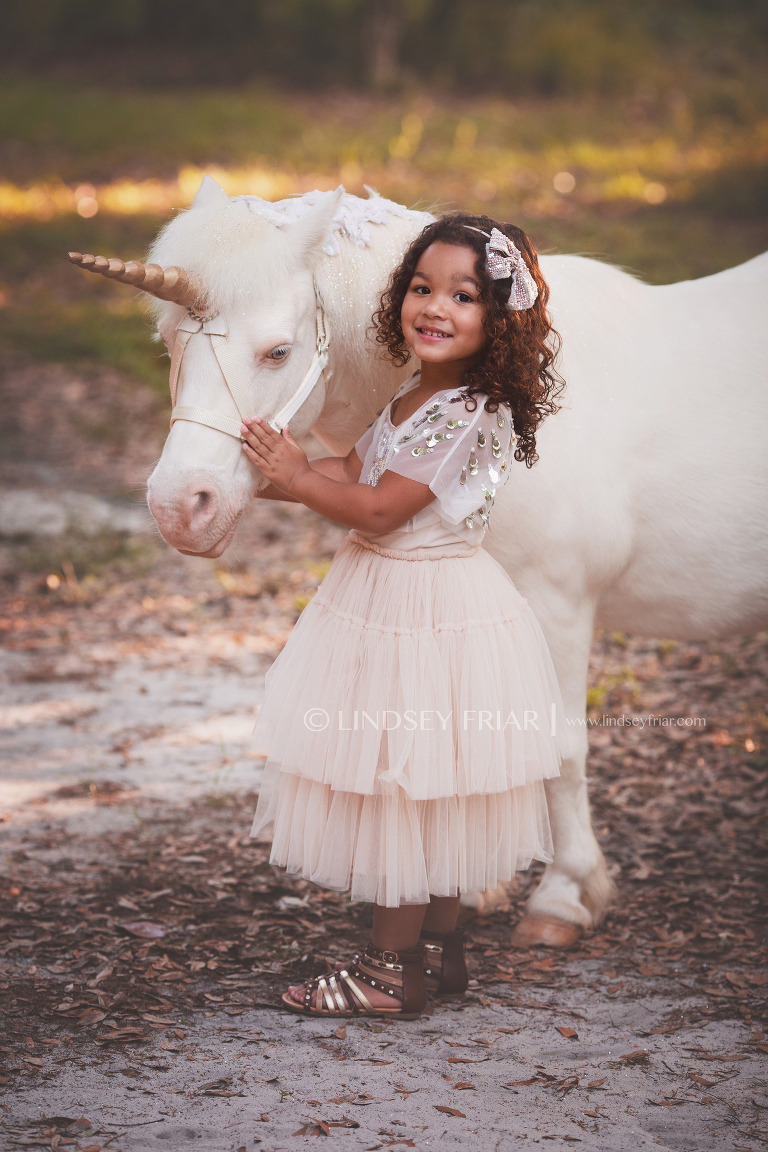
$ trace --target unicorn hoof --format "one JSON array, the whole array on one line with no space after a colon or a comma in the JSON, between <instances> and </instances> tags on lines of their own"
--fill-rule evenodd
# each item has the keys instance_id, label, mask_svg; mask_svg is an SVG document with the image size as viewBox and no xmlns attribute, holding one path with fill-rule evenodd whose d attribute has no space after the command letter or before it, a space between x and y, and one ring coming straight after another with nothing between
<instances>
[{"instance_id":1,"label":"unicorn hoof","mask_svg":"<svg viewBox=\"0 0 768 1152\"><path fill-rule=\"evenodd\" d=\"M567 948L573 946L582 935L583 929L577 924L553 916L525 915L514 929L511 938L512 944L519 947L529 947L541 945L557 948Z\"/></svg>"}]
</instances>

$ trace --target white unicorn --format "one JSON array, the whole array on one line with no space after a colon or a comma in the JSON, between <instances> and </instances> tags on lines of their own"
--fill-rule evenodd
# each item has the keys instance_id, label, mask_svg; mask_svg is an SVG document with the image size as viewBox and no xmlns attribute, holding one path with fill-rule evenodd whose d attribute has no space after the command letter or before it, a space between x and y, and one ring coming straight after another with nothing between
<instances>
[{"instance_id":1,"label":"white unicorn","mask_svg":"<svg viewBox=\"0 0 768 1152\"><path fill-rule=\"evenodd\" d=\"M768 253L718 275L658 288L605 264L576 256L543 256L541 266L551 289L551 314L564 342L559 367L568 384L563 411L545 421L538 435L540 461L531 471L521 465L496 499L493 528L484 542L528 599L546 634L574 732L574 755L547 785L556 852L515 931L518 943L568 944L604 914L614 889L590 824L585 765L588 745L585 712L589 652L595 624L640 635L699 640L760 630L768 620L767 420L768 394ZM245 504L265 482L242 454L237 432L242 415L263 414L279 429L290 419L294 436L312 430L333 454L345 454L392 396L404 374L377 357L367 330L381 291L409 241L433 218L372 195L367 202L338 190L273 203L249 196L230 198L207 176L189 209L170 222L153 245L150 265L71 254L73 262L130 283L157 297L157 326L172 355L173 426L147 488L150 508L166 541L184 553L215 558L226 550Z\"/></svg>"}]
</instances>

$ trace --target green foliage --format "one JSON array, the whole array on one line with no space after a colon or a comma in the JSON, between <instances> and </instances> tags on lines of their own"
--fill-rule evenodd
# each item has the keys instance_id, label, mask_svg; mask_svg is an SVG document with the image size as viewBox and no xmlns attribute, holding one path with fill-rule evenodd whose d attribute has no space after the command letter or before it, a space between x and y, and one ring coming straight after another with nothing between
<instances>
[{"instance_id":1,"label":"green foliage","mask_svg":"<svg viewBox=\"0 0 768 1152\"><path fill-rule=\"evenodd\" d=\"M42 289L26 294L4 309L0 326L0 351L30 354L43 361L109 365L153 385L162 393L167 392L168 357L161 357L146 321L136 305L122 309L104 295L74 302L67 302Z\"/></svg>"},{"instance_id":2,"label":"green foliage","mask_svg":"<svg viewBox=\"0 0 768 1152\"><path fill-rule=\"evenodd\" d=\"M152 329L137 293L94 277L87 277L66 262L66 252L75 248L121 254L125 258L142 258L147 246L157 230L157 220L137 217L99 219L85 222L73 214L48 222L26 222L16 226L6 222L0 231L0 266L3 270L5 306L0 311L0 353L22 353L46 361L91 364L107 364L154 386L160 395L167 393L168 361L163 346L152 340Z\"/></svg>"},{"instance_id":3,"label":"green foliage","mask_svg":"<svg viewBox=\"0 0 768 1152\"><path fill-rule=\"evenodd\" d=\"M71 528L65 535L48 541L42 540L15 549L15 563L19 569L38 574L62 574L62 583L69 573L68 587L71 582L73 588L81 585L85 591L104 578L114 581L138 578L148 572L157 558L157 545L154 538L144 538L124 532L106 529L94 534L87 534Z\"/></svg>"},{"instance_id":4,"label":"green foliage","mask_svg":"<svg viewBox=\"0 0 768 1152\"><path fill-rule=\"evenodd\" d=\"M378 83L382 79L381 62L385 53L384 73L395 81L480 86L510 94L624 92L640 81L681 83L692 67L738 75L746 65L765 66L768 32L768 8L757 0L579 0L244 0L213 4L206 0L186 0L182 10L175 0L5 0L3 57L14 64L87 64L89 75L146 81L154 76L163 82L268 79L299 86Z\"/></svg>"},{"instance_id":5,"label":"green foliage","mask_svg":"<svg viewBox=\"0 0 768 1152\"><path fill-rule=\"evenodd\" d=\"M689 94L646 81L626 96L550 97L522 101L482 96L445 98L435 89L376 98L324 94L311 100L254 87L151 89L123 88L6 76L0 83L0 145L4 181L15 181L0 229L0 352L87 365L108 365L151 385L167 399L168 359L161 344L155 343L137 292L75 269L65 261L68 249L141 260L172 206L187 199L166 200L156 215L109 212L106 199L97 215L85 220L65 206L47 219L33 207L14 217L13 196L35 181L93 182L157 180L175 188L178 170L189 163L229 167L231 191L258 191L249 182L261 172L279 177L274 196L341 181L359 195L364 181L398 202L441 209L460 206L517 222L529 232L541 251L581 252L624 266L657 284L709 274L740 263L768 247L767 98L758 79L702 72ZM535 10L522 4L496 11L499 32L488 51L500 53L506 20L530 21L532 48L524 37L514 50L540 62L545 33L552 51L565 51L564 28L597 40L596 28L622 30L640 15L561 1L562 26L537 24ZM635 42L621 41L655 67L650 49L657 26L646 20ZM597 84L599 44L567 67L591 69L592 79L571 82ZM577 181L569 197L556 194L552 177L566 169ZM660 181L668 199L653 206L642 197L649 181ZM432 19L432 5L405 4L413 21ZM490 0L466 0L478 19L495 8ZM302 3L296 0L291 18L302 19Z\"/></svg>"},{"instance_id":6,"label":"green foliage","mask_svg":"<svg viewBox=\"0 0 768 1152\"><path fill-rule=\"evenodd\" d=\"M0 135L9 158L4 166L4 178L57 177L65 181L100 180L116 172L158 176L175 172L183 164L228 162L232 157L255 158L262 154L276 155L301 140L302 118L286 103L255 90L233 91L126 91L85 84L69 85L42 80L7 76L0 83Z\"/></svg>"}]
</instances>

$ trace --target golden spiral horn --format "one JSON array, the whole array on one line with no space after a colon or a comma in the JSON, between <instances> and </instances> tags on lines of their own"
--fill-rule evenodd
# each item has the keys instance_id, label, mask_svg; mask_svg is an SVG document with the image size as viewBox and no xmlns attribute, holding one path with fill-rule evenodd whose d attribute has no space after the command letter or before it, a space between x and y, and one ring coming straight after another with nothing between
<instances>
[{"instance_id":1,"label":"golden spiral horn","mask_svg":"<svg viewBox=\"0 0 768 1152\"><path fill-rule=\"evenodd\" d=\"M116 258L108 259L102 256L70 252L67 257L70 262L86 270L98 273L108 278L132 285L162 300L172 301L185 307L191 307L197 302L201 294L199 286L193 278L182 268L174 266L165 269L155 264L144 264L138 261L124 262Z\"/></svg>"}]
</instances>

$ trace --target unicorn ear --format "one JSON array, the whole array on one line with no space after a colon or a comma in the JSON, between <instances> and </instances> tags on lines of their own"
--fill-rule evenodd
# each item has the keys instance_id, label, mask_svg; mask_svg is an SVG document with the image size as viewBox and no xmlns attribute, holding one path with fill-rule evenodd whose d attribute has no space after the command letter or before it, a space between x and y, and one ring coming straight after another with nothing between
<instances>
[{"instance_id":1,"label":"unicorn ear","mask_svg":"<svg viewBox=\"0 0 768 1152\"><path fill-rule=\"evenodd\" d=\"M229 198L221 186L210 175L205 175L202 180L201 184L192 201L192 208L209 208L219 204L229 204Z\"/></svg>"},{"instance_id":2,"label":"unicorn ear","mask_svg":"<svg viewBox=\"0 0 768 1152\"><path fill-rule=\"evenodd\" d=\"M303 252L307 256L312 256L322 249L330 237L331 227L345 189L341 185L333 191L322 194L322 198L291 225L290 231L291 239Z\"/></svg>"}]
</instances>

